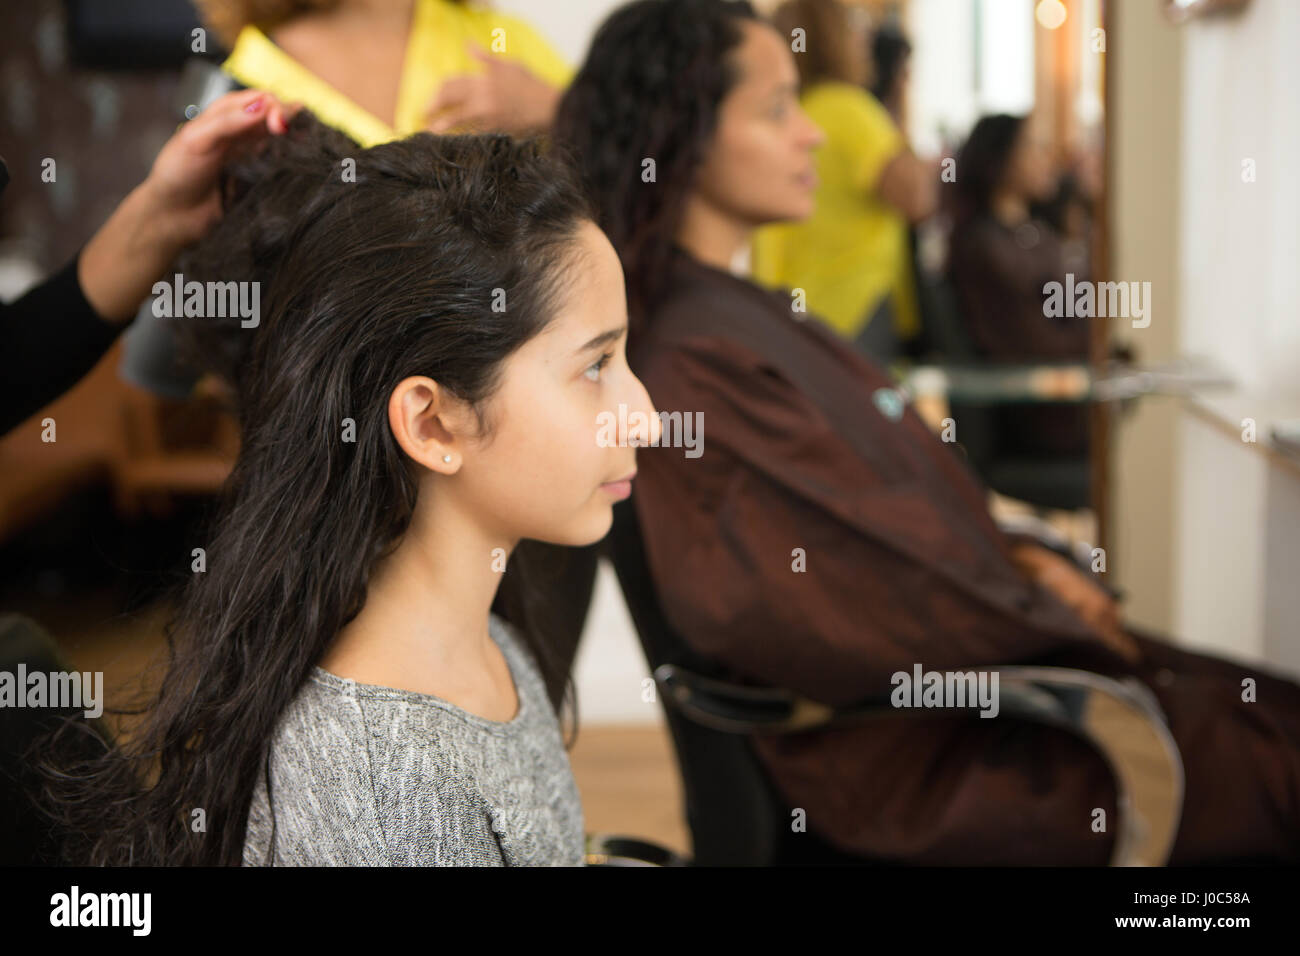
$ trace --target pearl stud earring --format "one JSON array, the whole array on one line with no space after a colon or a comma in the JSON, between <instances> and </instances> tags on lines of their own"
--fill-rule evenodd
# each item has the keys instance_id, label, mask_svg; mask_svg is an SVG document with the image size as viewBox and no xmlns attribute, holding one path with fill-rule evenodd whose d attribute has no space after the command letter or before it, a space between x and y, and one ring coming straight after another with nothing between
<instances>
[{"instance_id":1,"label":"pearl stud earring","mask_svg":"<svg viewBox=\"0 0 1300 956\"><path fill-rule=\"evenodd\" d=\"M452 459L449 454L445 454L442 458L444 463L450 463Z\"/></svg>"}]
</instances>

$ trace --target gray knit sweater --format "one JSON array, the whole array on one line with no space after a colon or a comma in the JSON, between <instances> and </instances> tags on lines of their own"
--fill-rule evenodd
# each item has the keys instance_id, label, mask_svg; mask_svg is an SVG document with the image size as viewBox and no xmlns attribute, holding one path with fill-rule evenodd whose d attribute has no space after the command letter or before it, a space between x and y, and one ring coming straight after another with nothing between
<instances>
[{"instance_id":1,"label":"gray knit sweater","mask_svg":"<svg viewBox=\"0 0 1300 956\"><path fill-rule=\"evenodd\" d=\"M530 650L502 619L492 615L489 630L508 660L520 704L514 720L496 723L431 695L355 682L316 668L279 720L270 752L270 801L264 774L258 782L249 814L243 856L243 865L583 865L585 821L558 722Z\"/></svg>"}]
</instances>

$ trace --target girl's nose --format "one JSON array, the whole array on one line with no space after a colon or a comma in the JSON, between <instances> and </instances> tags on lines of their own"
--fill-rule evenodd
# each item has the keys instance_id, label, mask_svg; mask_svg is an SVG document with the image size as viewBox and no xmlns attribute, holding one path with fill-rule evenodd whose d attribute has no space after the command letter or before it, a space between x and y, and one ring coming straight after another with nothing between
<instances>
[{"instance_id":1,"label":"girl's nose","mask_svg":"<svg viewBox=\"0 0 1300 956\"><path fill-rule=\"evenodd\" d=\"M636 386L639 393L638 400L633 408L642 414L631 419L637 423L633 433L629 437L633 445L642 446L657 445L660 440L662 431L662 424L659 416L646 390L639 380L636 380Z\"/></svg>"}]
</instances>

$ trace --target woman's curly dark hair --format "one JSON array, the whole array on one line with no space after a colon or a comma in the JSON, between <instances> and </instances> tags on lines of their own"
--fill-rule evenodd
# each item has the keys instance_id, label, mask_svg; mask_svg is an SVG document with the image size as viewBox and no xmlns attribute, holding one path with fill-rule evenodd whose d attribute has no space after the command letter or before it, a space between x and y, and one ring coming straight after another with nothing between
<instances>
[{"instance_id":1,"label":"woman's curly dark hair","mask_svg":"<svg viewBox=\"0 0 1300 956\"><path fill-rule=\"evenodd\" d=\"M600 214L598 221L620 256L625 273L632 336L657 302L695 171L704 158L715 131L720 104L738 78L729 54L742 42L740 21L759 19L751 5L743 0L638 0L614 11L597 30L586 59L559 104L553 131L555 140L571 151ZM654 161L654 181L643 179L646 159Z\"/></svg>"},{"instance_id":2,"label":"woman's curly dark hair","mask_svg":"<svg viewBox=\"0 0 1300 956\"><path fill-rule=\"evenodd\" d=\"M417 136L363 150L304 111L264 149L230 165L225 214L213 233L182 261L187 280L261 282L261 323L245 330L236 318L216 332L235 360L242 446L205 545L206 571L189 575L167 628L167 670L159 692L143 709L114 711L143 716L126 739L69 762L57 738L41 747L45 805L66 837L66 862L100 864L240 864L247 816L278 719L339 631L361 611L374 564L397 547L417 502L418 471L401 450L387 423L388 396L409 375L428 376L479 411L499 386L504 359L547 326L554 316L581 225L594 216L571 169L537 139L520 141L503 135ZM509 617L548 676L556 663L517 610ZM88 725L69 720L60 731L85 738ZM202 808L208 831L191 830L191 811ZM501 288L512 306L503 312L490 307ZM346 419L354 421L353 440L339 440Z\"/></svg>"}]
</instances>

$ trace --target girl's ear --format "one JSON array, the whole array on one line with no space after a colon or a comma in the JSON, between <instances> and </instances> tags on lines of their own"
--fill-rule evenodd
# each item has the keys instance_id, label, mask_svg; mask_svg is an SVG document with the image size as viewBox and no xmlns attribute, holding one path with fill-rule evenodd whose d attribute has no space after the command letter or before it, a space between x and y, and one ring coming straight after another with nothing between
<instances>
[{"instance_id":1,"label":"girl's ear","mask_svg":"<svg viewBox=\"0 0 1300 956\"><path fill-rule=\"evenodd\" d=\"M399 383L390 396L388 407L389 425L399 445L410 458L429 470L452 475L461 467L468 438L467 422L472 419L464 402L451 395L435 381L425 376L411 376Z\"/></svg>"}]
</instances>

